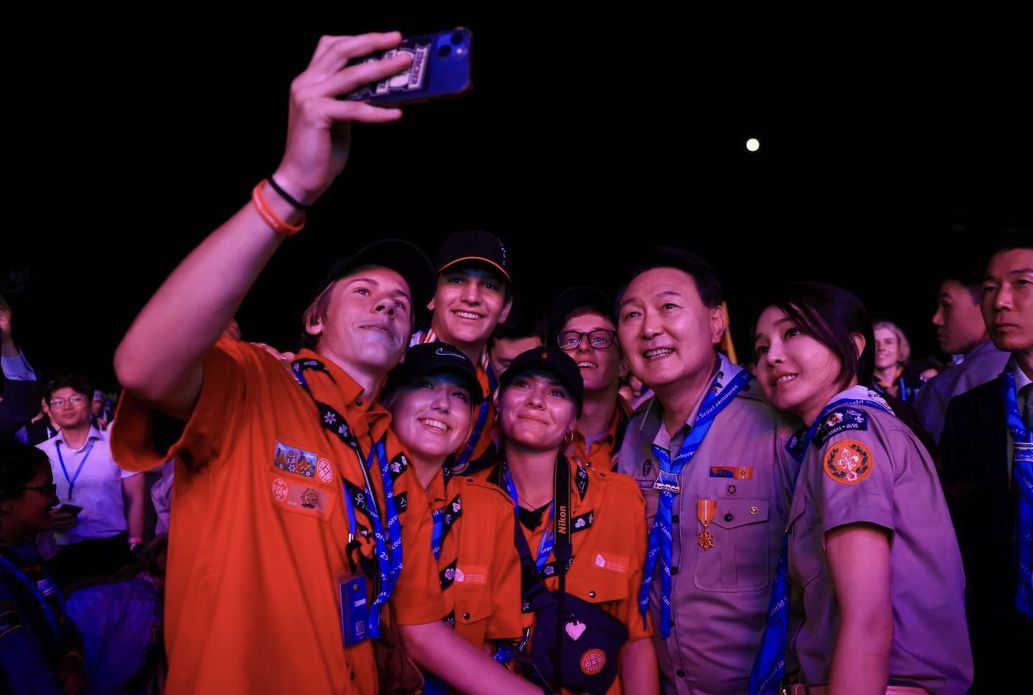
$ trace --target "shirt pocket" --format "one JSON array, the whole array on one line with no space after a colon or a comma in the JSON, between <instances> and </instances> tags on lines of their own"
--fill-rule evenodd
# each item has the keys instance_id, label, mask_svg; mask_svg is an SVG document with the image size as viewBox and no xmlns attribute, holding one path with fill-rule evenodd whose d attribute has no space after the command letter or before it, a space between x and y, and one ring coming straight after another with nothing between
<instances>
[{"instance_id":1,"label":"shirt pocket","mask_svg":"<svg viewBox=\"0 0 1033 695\"><path fill-rule=\"evenodd\" d=\"M593 550L573 564L567 576L566 590L589 603L616 603L627 599L630 593L628 583L632 570L628 556L600 550Z\"/></svg>"},{"instance_id":2,"label":"shirt pocket","mask_svg":"<svg viewBox=\"0 0 1033 695\"><path fill-rule=\"evenodd\" d=\"M495 610L491 587L487 581L486 568L459 568L464 574L464 581L453 583L451 588L454 599L454 627L456 632L470 643L478 647L484 644L487 631ZM475 581L465 581L472 576ZM482 577L482 581L475 580Z\"/></svg>"},{"instance_id":3,"label":"shirt pocket","mask_svg":"<svg viewBox=\"0 0 1033 695\"><path fill-rule=\"evenodd\" d=\"M716 501L716 513L705 531L712 536L712 546L708 551L698 546L696 553L695 584L699 589L710 591L755 591L770 586L772 529L769 519L769 501L764 499L734 498L721 498ZM682 541L699 544L703 526L696 520L697 535Z\"/></svg>"}]
</instances>

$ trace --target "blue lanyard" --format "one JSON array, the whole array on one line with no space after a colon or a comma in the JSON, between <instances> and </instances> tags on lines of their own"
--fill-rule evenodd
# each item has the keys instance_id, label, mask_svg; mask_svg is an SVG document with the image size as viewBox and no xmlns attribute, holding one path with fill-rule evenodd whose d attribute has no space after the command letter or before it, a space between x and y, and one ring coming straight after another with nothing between
<instances>
[{"instance_id":1,"label":"blue lanyard","mask_svg":"<svg viewBox=\"0 0 1033 695\"><path fill-rule=\"evenodd\" d=\"M1029 618L1033 618L1033 586L1031 582L1031 568L1033 564L1033 431L1027 431L1018 411L1014 373L1010 367L1003 372L1001 382L1007 424L1013 438L1013 451L1012 470L1019 492L1018 517L1015 530L1015 557L1018 575L1016 598L1016 608Z\"/></svg>"},{"instance_id":2,"label":"blue lanyard","mask_svg":"<svg viewBox=\"0 0 1033 695\"><path fill-rule=\"evenodd\" d=\"M16 565L4 556L0 554L0 567L5 569L29 590L39 605L54 634L56 642L60 645L61 641L61 631L58 617L54 613L52 607L37 584L31 581L29 577ZM46 570L40 566L45 580L55 594L63 615L66 611L64 599Z\"/></svg>"},{"instance_id":3,"label":"blue lanyard","mask_svg":"<svg viewBox=\"0 0 1033 695\"><path fill-rule=\"evenodd\" d=\"M79 476L83 467L91 452L96 440L90 437L87 445L86 450L73 476L69 477L61 451L61 443L59 440L55 445L62 471L69 487L68 492L68 501L72 500L75 482Z\"/></svg>"},{"instance_id":4,"label":"blue lanyard","mask_svg":"<svg viewBox=\"0 0 1033 695\"><path fill-rule=\"evenodd\" d=\"M660 488L658 508L650 534L642 584L639 595L639 603L644 624L648 613L650 589L657 560L662 559L661 635L664 640L670 635L671 591L671 580L673 508L674 499L678 492L677 477L686 464L692 459L705 437L716 416L733 400L735 396L754 376L748 372L742 369L732 378L727 387L717 392L709 390L691 427L672 463L668 450L654 445L652 449L660 464L658 483L665 479L664 487Z\"/></svg>"},{"instance_id":5,"label":"blue lanyard","mask_svg":"<svg viewBox=\"0 0 1033 695\"><path fill-rule=\"evenodd\" d=\"M552 533L552 520L554 503L550 503L549 512L549 521L540 541L535 564L539 574L543 569L552 551L554 540ZM509 494L513 500L514 504L514 512L519 520L519 510L517 490L513 481L508 472L507 464L503 462L502 467L502 471Z\"/></svg>"},{"instance_id":6,"label":"blue lanyard","mask_svg":"<svg viewBox=\"0 0 1033 695\"><path fill-rule=\"evenodd\" d=\"M782 545L768 607L761 647L752 668L748 695L773 695L778 692L779 684L785 674L785 659L787 628L789 615L788 562L788 532L782 537ZM893 415L892 410L879 400L859 398L845 398L834 401L825 407L809 428L804 438L798 434L791 439L786 448L797 462L801 463L819 425L831 411L845 405L863 405L878 408ZM793 485L794 492L796 482L794 478Z\"/></svg>"}]
</instances>

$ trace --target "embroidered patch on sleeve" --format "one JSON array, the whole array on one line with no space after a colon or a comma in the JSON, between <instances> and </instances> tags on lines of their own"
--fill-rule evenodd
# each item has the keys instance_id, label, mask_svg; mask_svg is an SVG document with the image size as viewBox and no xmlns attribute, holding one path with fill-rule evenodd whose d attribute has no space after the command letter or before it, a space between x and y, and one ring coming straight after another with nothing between
<instances>
[{"instance_id":1,"label":"embroidered patch on sleeve","mask_svg":"<svg viewBox=\"0 0 1033 695\"><path fill-rule=\"evenodd\" d=\"M868 431L869 415L863 409L847 406L842 406L829 412L818 427L814 437L814 446L821 447L833 436L845 431Z\"/></svg>"},{"instance_id":2,"label":"embroidered patch on sleeve","mask_svg":"<svg viewBox=\"0 0 1033 695\"><path fill-rule=\"evenodd\" d=\"M842 440L831 445L825 453L823 459L823 468L826 475L837 483L848 484L856 484L864 480L871 472L874 462L871 452L865 445L856 440Z\"/></svg>"}]
</instances>

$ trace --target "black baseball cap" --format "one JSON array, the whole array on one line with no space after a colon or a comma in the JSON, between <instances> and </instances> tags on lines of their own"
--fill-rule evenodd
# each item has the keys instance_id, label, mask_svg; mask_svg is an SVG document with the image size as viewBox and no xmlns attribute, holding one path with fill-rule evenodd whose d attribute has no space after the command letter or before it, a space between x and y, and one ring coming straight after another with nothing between
<instances>
[{"instance_id":1,"label":"black baseball cap","mask_svg":"<svg viewBox=\"0 0 1033 695\"><path fill-rule=\"evenodd\" d=\"M453 233L446 239L437 256L435 266L439 274L448 268L458 264L475 263L487 264L500 272L507 282L512 283L510 255L506 247L495 235L483 230L467 230Z\"/></svg>"},{"instance_id":2,"label":"black baseball cap","mask_svg":"<svg viewBox=\"0 0 1033 695\"><path fill-rule=\"evenodd\" d=\"M469 392L474 406L483 400L483 394L474 366L467 356L453 346L442 342L417 344L409 348L406 353L403 362L390 372L384 392L389 392L412 383L421 378L439 373L447 373L458 377Z\"/></svg>"},{"instance_id":3,"label":"black baseball cap","mask_svg":"<svg viewBox=\"0 0 1033 695\"><path fill-rule=\"evenodd\" d=\"M428 258L420 248L409 242L398 239L386 239L369 244L352 255L335 261L317 288L317 296L336 280L347 275L354 269L365 266L380 266L397 272L408 284L414 307L414 313L425 308L433 298L436 288L436 275Z\"/></svg>"},{"instance_id":4,"label":"black baseball cap","mask_svg":"<svg viewBox=\"0 0 1033 695\"><path fill-rule=\"evenodd\" d=\"M500 378L500 393L510 385L517 376L535 370L544 370L554 374L573 396L577 406L577 413L580 418L582 408L584 389L583 377L577 363L572 358L557 347L538 347L524 352L517 356Z\"/></svg>"}]
</instances>

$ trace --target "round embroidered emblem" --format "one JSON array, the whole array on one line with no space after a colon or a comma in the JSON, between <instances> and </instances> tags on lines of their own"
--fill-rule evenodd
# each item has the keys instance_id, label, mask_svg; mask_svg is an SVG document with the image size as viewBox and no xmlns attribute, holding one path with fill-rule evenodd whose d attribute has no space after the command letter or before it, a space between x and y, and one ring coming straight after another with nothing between
<instances>
[{"instance_id":1,"label":"round embroidered emblem","mask_svg":"<svg viewBox=\"0 0 1033 695\"><path fill-rule=\"evenodd\" d=\"M856 440L841 440L830 446L825 453L823 467L826 475L836 482L844 484L855 484L861 482L870 474L874 462L870 450L863 444Z\"/></svg>"},{"instance_id":2,"label":"round embroidered emblem","mask_svg":"<svg viewBox=\"0 0 1033 695\"><path fill-rule=\"evenodd\" d=\"M598 649L590 649L583 654L580 660L580 667L583 673L590 676L598 674L604 668L606 661L606 656L604 652Z\"/></svg>"},{"instance_id":3,"label":"round embroidered emblem","mask_svg":"<svg viewBox=\"0 0 1033 695\"><path fill-rule=\"evenodd\" d=\"M286 482L280 478L276 478L272 484L272 493L277 502L282 502L287 499L289 492L289 488Z\"/></svg>"},{"instance_id":4,"label":"round embroidered emblem","mask_svg":"<svg viewBox=\"0 0 1033 695\"><path fill-rule=\"evenodd\" d=\"M317 463L317 474L320 479L321 480L326 483L330 483L333 479L333 469L327 458L321 458Z\"/></svg>"}]
</instances>

